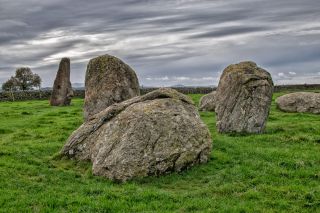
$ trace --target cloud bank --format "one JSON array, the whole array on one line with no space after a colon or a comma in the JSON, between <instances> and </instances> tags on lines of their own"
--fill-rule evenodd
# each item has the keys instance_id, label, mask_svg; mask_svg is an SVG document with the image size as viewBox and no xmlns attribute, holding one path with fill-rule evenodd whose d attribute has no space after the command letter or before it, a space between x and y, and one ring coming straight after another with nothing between
<instances>
[{"instance_id":1,"label":"cloud bank","mask_svg":"<svg viewBox=\"0 0 320 213\"><path fill-rule=\"evenodd\" d=\"M14 0L0 0L0 83L10 77L18 66L28 66L42 77L44 86L52 86L60 58L67 56L71 58L71 82L83 82L88 59L104 54L112 54L122 59L136 70L141 84L145 86L169 86L179 84L196 86L217 85L221 72L227 65L250 59L271 73L276 84L313 83L320 83L320 0L268 0L232 0L228 1L216 0L160 0L156 1L146 0L97 0L93 1L75 0Z\"/></svg>"}]
</instances>

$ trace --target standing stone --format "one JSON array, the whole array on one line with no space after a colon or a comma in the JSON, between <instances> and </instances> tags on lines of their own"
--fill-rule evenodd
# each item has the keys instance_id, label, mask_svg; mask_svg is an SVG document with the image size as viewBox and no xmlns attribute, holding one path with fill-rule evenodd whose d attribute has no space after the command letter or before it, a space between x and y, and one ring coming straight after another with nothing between
<instances>
[{"instance_id":1,"label":"standing stone","mask_svg":"<svg viewBox=\"0 0 320 213\"><path fill-rule=\"evenodd\" d=\"M253 62L240 62L242 63L230 65L224 70L219 83L216 95L216 106L217 128L219 132L224 133L238 132L239 133L260 133L264 131L272 99L273 89L273 82L270 74L265 70L259 67Z\"/></svg>"},{"instance_id":2,"label":"standing stone","mask_svg":"<svg viewBox=\"0 0 320 213\"><path fill-rule=\"evenodd\" d=\"M294 92L296 93L292 93L284 95L276 99L276 104L279 109L285 112L307 112L316 114L320 114L320 93L308 92Z\"/></svg>"},{"instance_id":3,"label":"standing stone","mask_svg":"<svg viewBox=\"0 0 320 213\"><path fill-rule=\"evenodd\" d=\"M216 103L215 99L216 91L214 91L206 95L202 96L199 102L199 110L202 111L206 111L215 112Z\"/></svg>"},{"instance_id":4,"label":"standing stone","mask_svg":"<svg viewBox=\"0 0 320 213\"><path fill-rule=\"evenodd\" d=\"M136 177L155 176L162 175L176 171L178 172L200 163L206 163L209 159L212 146L212 142L209 130L201 119L197 109L190 98L172 89L167 89L163 88L138 97L116 104L110 106L94 116L79 127L69 138L61 152L62 155L80 160L90 160L93 164L92 169L94 175L103 176L112 180L125 181Z\"/></svg>"},{"instance_id":5,"label":"standing stone","mask_svg":"<svg viewBox=\"0 0 320 213\"><path fill-rule=\"evenodd\" d=\"M118 103L136 96L140 96L140 91L138 79L134 70L129 66L119 59L113 56L107 55L103 55L90 60L87 68L85 80L85 92L84 115L85 120L87 120L93 115L103 110L114 103Z\"/></svg>"},{"instance_id":6,"label":"standing stone","mask_svg":"<svg viewBox=\"0 0 320 213\"><path fill-rule=\"evenodd\" d=\"M73 92L70 80L70 59L68 58L62 58L59 67L53 87L52 95L50 101L50 105L53 106L63 106L70 105L71 101L71 99L73 96Z\"/></svg>"}]
</instances>

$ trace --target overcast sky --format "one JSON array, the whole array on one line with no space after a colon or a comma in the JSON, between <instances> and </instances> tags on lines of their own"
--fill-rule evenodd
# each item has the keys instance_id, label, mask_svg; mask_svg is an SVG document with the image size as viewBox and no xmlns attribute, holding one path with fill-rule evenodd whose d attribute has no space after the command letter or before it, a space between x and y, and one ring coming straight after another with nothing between
<instances>
[{"instance_id":1,"label":"overcast sky","mask_svg":"<svg viewBox=\"0 0 320 213\"><path fill-rule=\"evenodd\" d=\"M250 59L271 73L276 84L303 83L320 83L320 0L91 0L0 0L0 84L13 75L16 68L22 66L28 66L42 77L44 86L52 86L61 57L71 57L71 82L83 83L88 59L105 54L114 55L122 59L136 71L141 85L147 86L167 86L179 84L188 85L217 85L221 72L227 65Z\"/></svg>"}]
</instances>

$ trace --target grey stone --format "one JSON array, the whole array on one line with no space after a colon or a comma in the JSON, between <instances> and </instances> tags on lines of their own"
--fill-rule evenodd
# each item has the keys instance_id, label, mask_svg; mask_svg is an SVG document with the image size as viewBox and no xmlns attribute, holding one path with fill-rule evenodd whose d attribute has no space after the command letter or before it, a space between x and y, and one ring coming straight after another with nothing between
<instances>
[{"instance_id":1,"label":"grey stone","mask_svg":"<svg viewBox=\"0 0 320 213\"><path fill-rule=\"evenodd\" d=\"M265 70L259 67L253 62L241 62L241 63L228 66L223 72L217 89L216 98L216 108L217 128L219 132L224 133L238 132L239 133L260 133L264 131L269 112L272 99L273 89L273 82L270 74Z\"/></svg>"},{"instance_id":2,"label":"grey stone","mask_svg":"<svg viewBox=\"0 0 320 213\"><path fill-rule=\"evenodd\" d=\"M214 91L206 95L202 96L199 102L199 110L202 111L208 111L215 112L216 103L215 99L216 91Z\"/></svg>"},{"instance_id":3,"label":"grey stone","mask_svg":"<svg viewBox=\"0 0 320 213\"><path fill-rule=\"evenodd\" d=\"M199 163L207 162L210 156L212 144L211 137L208 128L201 120L196 108L190 98L172 89L160 89L142 96L136 97L120 103L110 106L94 116L71 135L61 152L62 155L81 160L90 160L93 164L93 174L106 177L112 180L125 181L136 177L155 176L166 174L175 171L180 171Z\"/></svg>"},{"instance_id":4,"label":"grey stone","mask_svg":"<svg viewBox=\"0 0 320 213\"><path fill-rule=\"evenodd\" d=\"M136 96L140 96L140 91L138 79L134 70L129 66L119 59L113 56L108 55L104 55L93 59L91 59L87 67L86 75L85 80L85 92L84 115L85 120L89 119L93 115L103 110L114 103L118 103Z\"/></svg>"},{"instance_id":5,"label":"grey stone","mask_svg":"<svg viewBox=\"0 0 320 213\"><path fill-rule=\"evenodd\" d=\"M320 114L320 93L308 92L297 92L293 93L287 94L277 98L276 100L276 104L279 109L286 112L307 112L316 114Z\"/></svg>"},{"instance_id":6,"label":"grey stone","mask_svg":"<svg viewBox=\"0 0 320 213\"><path fill-rule=\"evenodd\" d=\"M71 97L72 98L74 94L72 88L70 80L70 59L68 58L62 58L60 63L59 66L56 77L54 82L52 94L50 100L50 105L53 106L61 106L70 105L71 101Z\"/></svg>"}]
</instances>

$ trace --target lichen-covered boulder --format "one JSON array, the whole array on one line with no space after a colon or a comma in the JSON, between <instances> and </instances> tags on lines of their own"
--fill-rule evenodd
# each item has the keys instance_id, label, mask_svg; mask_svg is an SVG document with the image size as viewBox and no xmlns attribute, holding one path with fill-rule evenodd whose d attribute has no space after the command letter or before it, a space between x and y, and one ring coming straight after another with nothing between
<instances>
[{"instance_id":1,"label":"lichen-covered boulder","mask_svg":"<svg viewBox=\"0 0 320 213\"><path fill-rule=\"evenodd\" d=\"M72 88L70 80L70 59L68 58L62 58L57 73L54 83L52 93L50 100L50 105L53 106L63 106L70 105L71 101L71 97L72 98L74 94Z\"/></svg>"},{"instance_id":2,"label":"lichen-covered boulder","mask_svg":"<svg viewBox=\"0 0 320 213\"><path fill-rule=\"evenodd\" d=\"M215 99L216 91L214 91L206 95L202 96L199 102L199 110L202 111L208 111L215 112L215 108L216 104Z\"/></svg>"},{"instance_id":3,"label":"lichen-covered boulder","mask_svg":"<svg viewBox=\"0 0 320 213\"><path fill-rule=\"evenodd\" d=\"M81 160L90 160L93 164L93 174L106 177L112 180L125 181L137 177L154 176L161 175L175 171L180 171L199 163L207 162L210 156L212 144L211 137L208 128L201 120L196 108L193 104L190 98L172 89L160 89L142 96L133 98L123 102L110 106L94 116L71 135L61 152L62 155Z\"/></svg>"},{"instance_id":4,"label":"lichen-covered boulder","mask_svg":"<svg viewBox=\"0 0 320 213\"><path fill-rule=\"evenodd\" d=\"M218 85L216 96L216 109L215 107L217 121L216 125L219 132L224 133L238 132L239 133L260 133L264 131L272 99L273 89L273 82L270 74L265 70L259 67L253 62L241 62L241 63L228 66L223 72Z\"/></svg>"},{"instance_id":5,"label":"lichen-covered boulder","mask_svg":"<svg viewBox=\"0 0 320 213\"><path fill-rule=\"evenodd\" d=\"M84 112L84 116L85 120L89 119L93 115L103 110L114 103L118 103L136 96L140 96L140 91L138 79L134 70L129 66L119 59L113 56L107 55L103 55L90 60L87 68L85 80L85 91Z\"/></svg>"},{"instance_id":6,"label":"lichen-covered boulder","mask_svg":"<svg viewBox=\"0 0 320 213\"><path fill-rule=\"evenodd\" d=\"M296 93L292 93L281 96L276 99L276 104L279 109L285 112L307 112L316 114L320 114L320 93L308 92L294 92Z\"/></svg>"}]
</instances>

